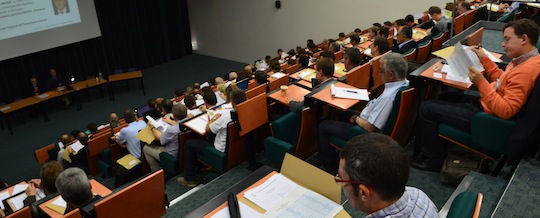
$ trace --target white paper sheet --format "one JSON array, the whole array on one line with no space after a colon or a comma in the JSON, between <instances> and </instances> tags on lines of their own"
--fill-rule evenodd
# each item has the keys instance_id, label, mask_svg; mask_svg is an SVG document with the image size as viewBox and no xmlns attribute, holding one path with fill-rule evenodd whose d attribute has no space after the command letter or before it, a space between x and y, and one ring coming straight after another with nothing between
<instances>
[{"instance_id":1,"label":"white paper sheet","mask_svg":"<svg viewBox=\"0 0 540 218\"><path fill-rule=\"evenodd\" d=\"M262 217L262 214L258 212L252 208L243 203L239 201L239 205L240 213L241 217L256 218ZM229 210L227 205L226 207L221 210L212 216L212 218L230 218L230 215Z\"/></svg>"},{"instance_id":2,"label":"white paper sheet","mask_svg":"<svg viewBox=\"0 0 540 218\"><path fill-rule=\"evenodd\" d=\"M45 93L45 94L38 95L37 97L41 99L47 98L49 95Z\"/></svg>"},{"instance_id":3,"label":"white paper sheet","mask_svg":"<svg viewBox=\"0 0 540 218\"><path fill-rule=\"evenodd\" d=\"M29 184L18 184L16 185L15 185L13 190L11 194L12 195L19 194L17 193L23 192L27 189L28 185Z\"/></svg>"},{"instance_id":4,"label":"white paper sheet","mask_svg":"<svg viewBox=\"0 0 540 218\"><path fill-rule=\"evenodd\" d=\"M335 216L339 211L343 209L341 205L317 193L302 187L295 190L287 200L287 201L281 203L265 213L263 217L305 217L309 218L316 217L323 217L330 218Z\"/></svg>"},{"instance_id":5,"label":"white paper sheet","mask_svg":"<svg viewBox=\"0 0 540 218\"><path fill-rule=\"evenodd\" d=\"M78 141L74 142L74 143L70 145L72 149L76 152L79 152L83 147L84 149L84 145L81 144L80 141Z\"/></svg>"},{"instance_id":6,"label":"white paper sheet","mask_svg":"<svg viewBox=\"0 0 540 218\"><path fill-rule=\"evenodd\" d=\"M24 206L24 199L26 199L27 195L24 193L22 193L8 200L13 206L15 208L11 208L15 211L16 211L23 208Z\"/></svg>"},{"instance_id":7,"label":"white paper sheet","mask_svg":"<svg viewBox=\"0 0 540 218\"><path fill-rule=\"evenodd\" d=\"M204 134L206 131L206 126L208 122L206 114L201 116L197 117L185 123L185 125L194 130L200 133Z\"/></svg>"},{"instance_id":8,"label":"white paper sheet","mask_svg":"<svg viewBox=\"0 0 540 218\"><path fill-rule=\"evenodd\" d=\"M348 88L336 87L333 83L331 86L331 95L338 98L355 99L360 100L369 101L369 97L368 92L366 89L358 89Z\"/></svg>"},{"instance_id":9,"label":"white paper sheet","mask_svg":"<svg viewBox=\"0 0 540 218\"><path fill-rule=\"evenodd\" d=\"M156 121L152 117L148 116L146 116L146 119L157 129L161 132L165 132L168 127L171 126L171 125L163 121L161 118Z\"/></svg>"},{"instance_id":10,"label":"white paper sheet","mask_svg":"<svg viewBox=\"0 0 540 218\"><path fill-rule=\"evenodd\" d=\"M285 201L289 195L296 189L300 186L298 185L287 178L280 174L275 174L262 184L257 187L250 190L245 193L244 197L256 204L265 210L268 211L278 204Z\"/></svg>"},{"instance_id":11,"label":"white paper sheet","mask_svg":"<svg viewBox=\"0 0 540 218\"><path fill-rule=\"evenodd\" d=\"M485 71L479 60L477 56L474 52L470 50L470 47L461 45L459 42L454 45L454 50L450 56L446 59L450 67L451 71L447 73L447 79L463 82L469 81L467 82L470 83L469 76L468 77L469 69L469 65L479 71Z\"/></svg>"},{"instance_id":12,"label":"white paper sheet","mask_svg":"<svg viewBox=\"0 0 540 218\"><path fill-rule=\"evenodd\" d=\"M57 199L52 202L53 205L55 205L65 208L67 207L67 203L60 195Z\"/></svg>"},{"instance_id":13,"label":"white paper sheet","mask_svg":"<svg viewBox=\"0 0 540 218\"><path fill-rule=\"evenodd\" d=\"M0 195L0 209L4 210L5 208L3 204L3 200L4 200L10 197L10 193L7 191L3 192L1 192Z\"/></svg>"},{"instance_id":14,"label":"white paper sheet","mask_svg":"<svg viewBox=\"0 0 540 218\"><path fill-rule=\"evenodd\" d=\"M6 106L1 108L0 107L0 111L4 111L12 108L10 106Z\"/></svg>"},{"instance_id":15,"label":"white paper sheet","mask_svg":"<svg viewBox=\"0 0 540 218\"><path fill-rule=\"evenodd\" d=\"M278 79L286 75L286 74L279 72L272 74L271 77L274 78Z\"/></svg>"}]
</instances>

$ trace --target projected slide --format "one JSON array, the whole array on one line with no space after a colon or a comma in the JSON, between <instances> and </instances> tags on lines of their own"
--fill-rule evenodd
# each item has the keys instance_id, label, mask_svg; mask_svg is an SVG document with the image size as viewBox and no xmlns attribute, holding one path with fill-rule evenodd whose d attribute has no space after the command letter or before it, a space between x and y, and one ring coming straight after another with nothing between
<instances>
[{"instance_id":1,"label":"projected slide","mask_svg":"<svg viewBox=\"0 0 540 218\"><path fill-rule=\"evenodd\" d=\"M81 19L77 2L76 0L0 0L0 40L6 39L45 30L73 24L80 23Z\"/></svg>"}]
</instances>

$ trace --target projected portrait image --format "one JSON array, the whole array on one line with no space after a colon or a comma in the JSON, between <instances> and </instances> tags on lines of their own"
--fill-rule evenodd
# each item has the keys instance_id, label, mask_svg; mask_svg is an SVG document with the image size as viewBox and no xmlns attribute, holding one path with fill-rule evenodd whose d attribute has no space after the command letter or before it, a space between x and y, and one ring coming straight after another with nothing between
<instances>
[{"instance_id":1,"label":"projected portrait image","mask_svg":"<svg viewBox=\"0 0 540 218\"><path fill-rule=\"evenodd\" d=\"M69 0L51 0L52 2L53 7L55 15L63 14L71 12L70 11L68 1Z\"/></svg>"}]
</instances>

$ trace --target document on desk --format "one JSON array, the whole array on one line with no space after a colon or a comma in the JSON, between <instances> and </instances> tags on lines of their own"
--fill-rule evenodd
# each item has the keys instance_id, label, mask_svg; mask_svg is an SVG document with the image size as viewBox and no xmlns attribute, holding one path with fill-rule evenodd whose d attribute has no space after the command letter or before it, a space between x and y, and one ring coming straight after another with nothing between
<instances>
[{"instance_id":1,"label":"document on desk","mask_svg":"<svg viewBox=\"0 0 540 218\"><path fill-rule=\"evenodd\" d=\"M13 190L11 194L12 195L19 194L17 193L23 192L27 189L28 185L29 184L18 184L16 185L15 185Z\"/></svg>"},{"instance_id":2,"label":"document on desk","mask_svg":"<svg viewBox=\"0 0 540 218\"><path fill-rule=\"evenodd\" d=\"M311 69L305 69L301 71L298 75L298 77L307 81L311 81L312 78L315 78L315 70Z\"/></svg>"},{"instance_id":3,"label":"document on desk","mask_svg":"<svg viewBox=\"0 0 540 218\"><path fill-rule=\"evenodd\" d=\"M369 101L369 97L368 93L366 89L346 88L341 87L337 87L333 84L332 84L330 89L331 93L332 96L338 98L355 99L360 100Z\"/></svg>"},{"instance_id":4,"label":"document on desk","mask_svg":"<svg viewBox=\"0 0 540 218\"><path fill-rule=\"evenodd\" d=\"M10 197L10 193L7 191L0 193L0 209L4 210L5 208L3 204L3 200L4 200Z\"/></svg>"},{"instance_id":5,"label":"document on desk","mask_svg":"<svg viewBox=\"0 0 540 218\"><path fill-rule=\"evenodd\" d=\"M51 209L60 214L64 214L67 207L67 204L65 200L60 196L58 196L53 202L49 203L46 205L45 206Z\"/></svg>"},{"instance_id":6,"label":"document on desk","mask_svg":"<svg viewBox=\"0 0 540 218\"><path fill-rule=\"evenodd\" d=\"M26 193L22 193L18 195L7 200L7 202L10 206L13 211L16 211L22 209L24 206L24 202L23 202L27 197Z\"/></svg>"},{"instance_id":7,"label":"document on desk","mask_svg":"<svg viewBox=\"0 0 540 218\"><path fill-rule=\"evenodd\" d=\"M11 109L11 107L10 106L6 106L1 108L0 107L0 111L5 111Z\"/></svg>"},{"instance_id":8,"label":"document on desk","mask_svg":"<svg viewBox=\"0 0 540 218\"><path fill-rule=\"evenodd\" d=\"M205 134L206 132L206 126L208 122L208 118L206 115L202 115L187 121L189 122L184 123L184 125L192 129L201 134Z\"/></svg>"},{"instance_id":9,"label":"document on desk","mask_svg":"<svg viewBox=\"0 0 540 218\"><path fill-rule=\"evenodd\" d=\"M155 120L151 117L150 116L146 116L146 118L155 128L161 132L165 132L166 130L166 129L171 125L165 122L161 119Z\"/></svg>"},{"instance_id":10,"label":"document on desk","mask_svg":"<svg viewBox=\"0 0 540 218\"><path fill-rule=\"evenodd\" d=\"M84 149L84 145L79 141L78 141L74 142L74 143L70 145L72 149L73 149L75 153L78 153L83 147Z\"/></svg>"},{"instance_id":11,"label":"document on desk","mask_svg":"<svg viewBox=\"0 0 540 218\"><path fill-rule=\"evenodd\" d=\"M258 218L263 216L264 215L260 213L242 202L239 202L239 206L240 212L241 217L254 218ZM214 218L230 218L229 210L228 207L225 207L211 217Z\"/></svg>"},{"instance_id":12,"label":"document on desk","mask_svg":"<svg viewBox=\"0 0 540 218\"><path fill-rule=\"evenodd\" d=\"M272 74L271 77L277 79L278 79L286 75L286 74L279 72Z\"/></svg>"},{"instance_id":13,"label":"document on desk","mask_svg":"<svg viewBox=\"0 0 540 218\"><path fill-rule=\"evenodd\" d=\"M470 47L464 46L459 42L454 45L454 50L450 56L446 59L451 70L447 75L447 79L462 82L471 83L468 75L469 71L469 65L479 71L485 71L477 55L472 51Z\"/></svg>"},{"instance_id":14,"label":"document on desk","mask_svg":"<svg viewBox=\"0 0 540 218\"><path fill-rule=\"evenodd\" d=\"M49 95L45 93L37 96L37 97L41 99L47 98Z\"/></svg>"}]
</instances>

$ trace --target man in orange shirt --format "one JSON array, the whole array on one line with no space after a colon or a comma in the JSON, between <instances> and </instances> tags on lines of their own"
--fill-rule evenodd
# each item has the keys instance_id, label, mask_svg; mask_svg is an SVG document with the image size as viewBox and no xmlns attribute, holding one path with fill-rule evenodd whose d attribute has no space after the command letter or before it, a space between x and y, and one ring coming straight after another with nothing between
<instances>
[{"instance_id":1,"label":"man in orange shirt","mask_svg":"<svg viewBox=\"0 0 540 218\"><path fill-rule=\"evenodd\" d=\"M480 71L470 68L469 75L470 80L478 87L481 97L474 97L469 95L453 93L442 94L439 98L447 101L436 100L424 102L421 106L419 111L420 131L419 142L422 148L422 154L411 162L412 167L419 169L436 171L440 170L446 151L438 136L438 124L445 123L469 131L471 127L471 119L477 112L485 112L503 119L512 119L525 103L534 86L540 71L540 56L536 47L539 35L539 26L528 18L507 23L503 30L503 39L502 46L508 57L513 59L505 70L499 69L495 63L489 59L482 49L474 48L472 49L478 56L485 70L487 77L486 79Z\"/></svg>"}]
</instances>

